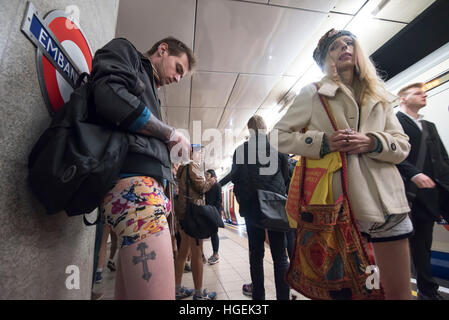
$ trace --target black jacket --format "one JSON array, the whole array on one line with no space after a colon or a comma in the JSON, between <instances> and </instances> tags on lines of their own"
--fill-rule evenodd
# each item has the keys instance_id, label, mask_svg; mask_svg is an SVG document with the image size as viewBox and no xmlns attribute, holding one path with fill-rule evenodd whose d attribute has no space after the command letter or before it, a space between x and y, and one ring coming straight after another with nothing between
<instances>
[{"instance_id":1,"label":"black jacket","mask_svg":"<svg viewBox=\"0 0 449 320\"><path fill-rule=\"evenodd\" d=\"M232 181L234 184L234 192L240 207L240 215L251 219L251 216L255 217L259 208L257 197L257 190L260 189L275 192L284 195L286 194L286 184L288 180L288 155L280 153L269 144L267 136L260 133L258 136L254 135L247 141L236 149L233 156L233 163L231 173ZM263 146L262 139L266 142L265 156L271 158L270 155L276 157L277 163L277 167L270 162L264 163L263 159L259 158L259 152L263 153L264 149L260 150ZM270 174L265 174L261 171L270 167L274 167L274 173ZM243 158L239 160L240 151Z\"/></svg>"},{"instance_id":2,"label":"black jacket","mask_svg":"<svg viewBox=\"0 0 449 320\"><path fill-rule=\"evenodd\" d=\"M424 214L421 218L432 217L437 220L443 207L447 208L449 202L448 198L449 192L449 158L434 123L423 120L422 124L428 132L428 136L426 141L427 149L425 160L422 170L416 167L420 150L421 139L422 133L414 121L402 112L398 112L397 117L405 132L410 137L411 150L408 157L397 166L404 180L408 194L413 183L410 179L419 173L423 173L436 182L438 188L432 189L419 189L412 205L412 212L422 211L416 214ZM421 210L414 210L417 208Z\"/></svg>"},{"instance_id":3,"label":"black jacket","mask_svg":"<svg viewBox=\"0 0 449 320\"><path fill-rule=\"evenodd\" d=\"M95 53L92 68L93 97L96 109L97 116L105 123L115 127L119 130L127 131L129 126L141 115L146 106L152 115L161 120L160 103L150 61L145 57L126 39L118 38L111 41ZM169 151L165 143L156 138L128 132L129 152L121 171L123 173L141 174L146 176L173 181L170 165Z\"/></svg>"},{"instance_id":4,"label":"black jacket","mask_svg":"<svg viewBox=\"0 0 449 320\"><path fill-rule=\"evenodd\" d=\"M206 205L210 205L215 206L218 210L220 213L222 209L222 192L221 187L219 183L215 183L211 188L210 190L205 193L205 197Z\"/></svg>"}]
</instances>

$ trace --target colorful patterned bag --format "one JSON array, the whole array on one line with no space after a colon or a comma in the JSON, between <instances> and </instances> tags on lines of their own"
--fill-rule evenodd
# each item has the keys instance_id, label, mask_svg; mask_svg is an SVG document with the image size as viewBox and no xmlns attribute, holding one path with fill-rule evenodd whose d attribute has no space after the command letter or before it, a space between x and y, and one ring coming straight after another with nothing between
<instances>
[{"instance_id":1,"label":"colorful patterned bag","mask_svg":"<svg viewBox=\"0 0 449 320\"><path fill-rule=\"evenodd\" d=\"M328 162L319 169L319 162L312 165L308 163L314 161L302 157L300 166L296 166L290 187L286 208L289 219L292 227L297 223L297 227L293 257L286 278L287 283L295 290L312 299L384 299L384 293L382 287L369 289L367 285L367 279L370 274L365 273L369 265L373 265L374 261L367 254L363 246L360 233L350 205L347 189L347 165L345 153L334 153L326 156ZM338 160L341 160L342 187L343 195L334 203L332 192L332 175L338 168ZM326 101L320 96L321 101L336 131L337 127ZM337 164L333 168L329 163ZM311 204L319 202L325 204ZM311 201L316 193L315 200ZM317 192L318 187L322 192ZM297 208L296 212L292 211Z\"/></svg>"}]
</instances>

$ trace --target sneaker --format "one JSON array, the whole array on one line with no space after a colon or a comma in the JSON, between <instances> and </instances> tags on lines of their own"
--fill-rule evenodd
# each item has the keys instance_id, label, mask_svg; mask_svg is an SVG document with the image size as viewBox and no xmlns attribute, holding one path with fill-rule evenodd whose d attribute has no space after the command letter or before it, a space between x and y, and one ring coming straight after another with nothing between
<instances>
[{"instance_id":1,"label":"sneaker","mask_svg":"<svg viewBox=\"0 0 449 320\"><path fill-rule=\"evenodd\" d=\"M249 296L251 297L252 295L252 283L248 283L250 284L244 284L242 288L242 291L244 295Z\"/></svg>"},{"instance_id":2,"label":"sneaker","mask_svg":"<svg viewBox=\"0 0 449 320\"><path fill-rule=\"evenodd\" d=\"M182 286L178 292L176 292L176 300L178 300L183 299L189 297L193 294L194 290L195 289L187 289L186 287Z\"/></svg>"},{"instance_id":3,"label":"sneaker","mask_svg":"<svg viewBox=\"0 0 449 320\"><path fill-rule=\"evenodd\" d=\"M217 294L215 293L217 292L208 292L206 291L208 290L204 289L201 295L193 295L193 300L212 300L216 299Z\"/></svg>"},{"instance_id":4,"label":"sneaker","mask_svg":"<svg viewBox=\"0 0 449 320\"><path fill-rule=\"evenodd\" d=\"M116 267L114 262L112 261L108 261L108 262L107 266L110 271L112 272L116 271Z\"/></svg>"},{"instance_id":5,"label":"sneaker","mask_svg":"<svg viewBox=\"0 0 449 320\"><path fill-rule=\"evenodd\" d=\"M220 259L218 255L217 253L217 255L213 255L208 259L208 263L211 265L218 263Z\"/></svg>"},{"instance_id":6,"label":"sneaker","mask_svg":"<svg viewBox=\"0 0 449 320\"><path fill-rule=\"evenodd\" d=\"M189 263L186 263L184 269L184 273L191 272L191 268Z\"/></svg>"},{"instance_id":7,"label":"sneaker","mask_svg":"<svg viewBox=\"0 0 449 320\"><path fill-rule=\"evenodd\" d=\"M95 275L95 282L96 284L100 284L102 281L102 273L100 272L96 272Z\"/></svg>"}]
</instances>

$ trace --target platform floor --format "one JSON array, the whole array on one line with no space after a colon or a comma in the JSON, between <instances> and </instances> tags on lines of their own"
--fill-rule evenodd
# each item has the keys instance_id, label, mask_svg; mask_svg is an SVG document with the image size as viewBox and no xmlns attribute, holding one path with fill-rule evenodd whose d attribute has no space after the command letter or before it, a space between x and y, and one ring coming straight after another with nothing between
<instances>
[{"instance_id":1,"label":"platform floor","mask_svg":"<svg viewBox=\"0 0 449 320\"><path fill-rule=\"evenodd\" d=\"M251 300L251 297L245 296L242 292L242 288L243 284L251 282L250 274L248 250L248 241L246 237L246 230L244 226L238 226L226 225L226 228L219 230L219 249L220 261L214 265L204 264L203 275L203 287L209 291L213 291L217 292L217 300ZM274 278L273 263L271 257L269 245L265 244L266 248L264 262L266 300L276 300ZM106 267L103 272L103 278L102 283L94 285L93 291L104 293L103 300L110 300L114 298L115 272L111 272ZM182 285L188 288L193 288L193 281L191 272L183 273ZM204 257L209 258L212 254L212 245L210 239L206 239L203 244ZM291 294L298 299L308 299L291 289ZM191 300L191 297L183 300ZM109 256L109 247L107 254Z\"/></svg>"},{"instance_id":2,"label":"platform floor","mask_svg":"<svg viewBox=\"0 0 449 320\"><path fill-rule=\"evenodd\" d=\"M250 274L248 250L248 243L245 225L236 226L227 224L224 229L219 229L219 249L220 261L214 265L204 264L203 275L203 287L209 291L213 291L217 292L217 300L250 300L251 298L242 294L242 285L251 282ZM274 278L273 263L268 244L265 244L265 249L264 265L266 300L276 300ZM106 267L103 272L103 278L102 283L94 285L93 291L99 293L103 293L103 300L110 300L114 299L114 292L115 272L110 272ZM440 292L445 298L449 300L449 286L447 281L436 279L440 284ZM193 288L193 281L191 272L183 273L182 285L188 288ZM212 247L210 239L206 239L203 244L204 257L209 258L212 254ZM290 294L297 300L310 300L292 289ZM412 286L412 295L416 300L416 281L411 278ZM191 300L191 297L183 300ZM109 257L109 247L107 253Z\"/></svg>"}]
</instances>

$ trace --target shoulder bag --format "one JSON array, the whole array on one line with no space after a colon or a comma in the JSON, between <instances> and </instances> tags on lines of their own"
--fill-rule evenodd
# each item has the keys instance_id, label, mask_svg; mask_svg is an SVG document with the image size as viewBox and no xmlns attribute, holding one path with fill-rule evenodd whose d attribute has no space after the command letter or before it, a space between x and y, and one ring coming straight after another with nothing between
<instances>
[{"instance_id":1,"label":"shoulder bag","mask_svg":"<svg viewBox=\"0 0 449 320\"><path fill-rule=\"evenodd\" d=\"M257 193L258 201L260 208L260 215L258 220L257 225L265 229L282 232L286 232L292 230L289 224L285 208L287 197L277 193L261 189L257 189Z\"/></svg>"}]
</instances>

